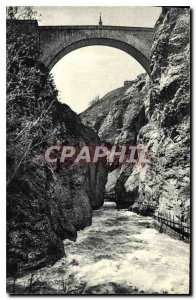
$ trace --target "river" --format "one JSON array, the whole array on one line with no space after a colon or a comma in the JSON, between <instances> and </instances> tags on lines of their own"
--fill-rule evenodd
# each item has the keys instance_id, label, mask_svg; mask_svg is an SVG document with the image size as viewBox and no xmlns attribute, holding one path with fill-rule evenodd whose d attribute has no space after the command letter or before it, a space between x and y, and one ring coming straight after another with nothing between
<instances>
[{"instance_id":1,"label":"river","mask_svg":"<svg viewBox=\"0 0 196 300\"><path fill-rule=\"evenodd\" d=\"M78 233L78 237L76 242L66 240L64 243L66 256L57 262L53 266L43 268L35 272L33 279L35 283L34 288L32 285L32 292L36 293L99 294L140 294L163 293L167 294L184 293L188 293L189 279L189 245L181 241L173 239L166 235L146 226L152 221L151 217L144 217L128 211L115 209L113 203L106 203L104 207L94 212L92 226L86 228ZM30 274L16 280L22 286L27 286L30 279Z\"/></svg>"}]
</instances>

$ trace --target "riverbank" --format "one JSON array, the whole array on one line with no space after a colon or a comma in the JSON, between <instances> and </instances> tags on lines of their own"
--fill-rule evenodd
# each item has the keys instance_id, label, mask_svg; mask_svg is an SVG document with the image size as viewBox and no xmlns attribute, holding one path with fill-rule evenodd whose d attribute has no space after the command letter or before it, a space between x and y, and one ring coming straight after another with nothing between
<instances>
[{"instance_id":1,"label":"riverbank","mask_svg":"<svg viewBox=\"0 0 196 300\"><path fill-rule=\"evenodd\" d=\"M189 290L189 245L179 240L175 240L163 233L161 234L153 228L147 228L152 221L152 217L144 217L125 210L117 210L105 203L105 207L94 212L92 225L79 232L77 242L66 240L64 242L64 246L66 250L66 257L62 258L52 266L43 268L35 272L33 278L31 288L29 284L31 280L32 274L21 277L16 280L16 286L15 293L40 294L131 294L188 294ZM11 277L8 281L8 292L10 293L13 286L13 280Z\"/></svg>"}]
</instances>

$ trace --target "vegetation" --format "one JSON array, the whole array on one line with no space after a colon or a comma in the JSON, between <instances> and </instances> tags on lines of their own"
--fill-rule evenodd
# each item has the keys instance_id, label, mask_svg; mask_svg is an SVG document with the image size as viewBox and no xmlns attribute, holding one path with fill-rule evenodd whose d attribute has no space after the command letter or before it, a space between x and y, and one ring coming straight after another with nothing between
<instances>
[{"instance_id":1,"label":"vegetation","mask_svg":"<svg viewBox=\"0 0 196 300\"><path fill-rule=\"evenodd\" d=\"M15 22L11 20L8 24L7 29L7 114L7 162L8 166L7 173L7 184L9 185L18 172L21 166L30 160L35 156L35 152L39 145L43 144L43 135L46 140L49 133L48 130L51 125L51 120L52 106L57 94L52 78L48 75L48 71L39 61L39 52L37 48L37 39L36 35L28 35L26 32L22 33L23 29ZM20 12L15 8L8 8L8 19L14 19ZM27 8L19 14L25 17L24 12L28 18L35 16L36 13Z\"/></svg>"},{"instance_id":2,"label":"vegetation","mask_svg":"<svg viewBox=\"0 0 196 300\"><path fill-rule=\"evenodd\" d=\"M13 20L14 19L24 19L28 20L37 19L38 15L38 13L34 10L32 6L9 6L7 7L6 8L6 18L9 19ZM40 14L39 16L41 16Z\"/></svg>"},{"instance_id":3,"label":"vegetation","mask_svg":"<svg viewBox=\"0 0 196 300\"><path fill-rule=\"evenodd\" d=\"M15 19L16 10L9 10L8 14L7 29L7 61L7 104L6 108L7 120L7 232L7 243L8 247L7 258L7 270L13 277L17 276L19 262L28 262L28 250L23 249L30 247L30 240L28 236L31 229L34 225L38 227L47 226L45 219L39 214L32 215L33 206L35 207L37 199L33 194L35 187L33 188L33 180L38 172L37 160L42 152L50 137L53 126L53 115L55 111L54 104L57 98L58 93L49 74L47 69L39 61L40 54L37 45L38 37L34 34L29 34L25 31L26 27ZM31 247L39 247L41 243L46 244L47 239L47 235L40 238L37 232L36 239L31 238L32 242ZM30 10L28 10L28 19L30 16ZM32 12L32 17L36 14ZM24 228L23 232L20 228ZM16 249L18 244L18 250Z\"/></svg>"},{"instance_id":4,"label":"vegetation","mask_svg":"<svg viewBox=\"0 0 196 300\"><path fill-rule=\"evenodd\" d=\"M89 107L91 107L98 103L100 100L100 99L99 95L95 96L89 103Z\"/></svg>"}]
</instances>

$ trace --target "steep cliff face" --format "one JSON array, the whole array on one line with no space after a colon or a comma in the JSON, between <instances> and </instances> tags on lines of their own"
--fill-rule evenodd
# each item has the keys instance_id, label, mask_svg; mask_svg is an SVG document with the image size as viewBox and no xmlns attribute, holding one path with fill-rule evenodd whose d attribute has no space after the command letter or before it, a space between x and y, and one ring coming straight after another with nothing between
<instances>
[{"instance_id":1,"label":"steep cliff face","mask_svg":"<svg viewBox=\"0 0 196 300\"><path fill-rule=\"evenodd\" d=\"M39 61L39 53L37 49L37 36L28 35L28 32L21 31L21 26L17 27L18 21L10 22L7 31L7 265L9 273L16 273L21 268L27 269L42 266L48 263L53 263L64 255L63 240L67 238L76 241L77 231L91 224L92 210L102 206L106 179L106 169L102 163L81 165L73 162L66 165L59 164L49 165L43 158L48 147L60 145L79 145L99 144L99 138L95 132L83 125L80 119L67 105L59 103L57 99L57 92L48 71Z\"/></svg>"},{"instance_id":2,"label":"steep cliff face","mask_svg":"<svg viewBox=\"0 0 196 300\"><path fill-rule=\"evenodd\" d=\"M190 57L189 44L189 31L190 13L188 8L165 8L158 21L155 28L155 35L152 49L151 70L149 85L149 89L145 111L149 121L147 125L141 128L137 139L139 143L148 143L149 151L151 157L150 162L136 174L134 172L125 184L127 192L131 187L130 183L132 177L138 174L139 188L139 197L136 205L142 212L145 204L151 204L161 210L171 211L171 213L189 222L190 188L190 126L190 86L189 61Z\"/></svg>"},{"instance_id":3,"label":"steep cliff face","mask_svg":"<svg viewBox=\"0 0 196 300\"><path fill-rule=\"evenodd\" d=\"M92 127L97 132L100 137L100 139L108 142L112 144L119 143L119 144L136 145L137 143L137 136L141 127L147 123L147 119L145 115L145 104L148 87L148 77L145 73L136 78L128 87L126 86L115 90L109 93L99 100L99 102L85 111L81 115L82 121ZM118 207L128 207L134 203L136 198L138 195L138 185L131 191L127 192L125 188L124 184L132 172L134 167L129 165L128 167L126 166L119 167L108 174L108 180L106 186L106 192L105 197L116 202Z\"/></svg>"},{"instance_id":4,"label":"steep cliff face","mask_svg":"<svg viewBox=\"0 0 196 300\"><path fill-rule=\"evenodd\" d=\"M136 145L137 141L137 136L141 127L147 123L147 119L145 115L145 101L147 93L148 81L148 77L145 73L136 78L136 80L132 81L129 86L125 86L115 90L105 95L98 103L84 111L81 115L82 121L92 127L98 134L101 140L109 142L113 145L117 143L130 145ZM138 195L138 186L132 191L127 192L125 188L124 184L132 172L133 168L132 166L123 166L110 171L108 174L108 180L107 180L105 197L116 202L118 207L128 207L134 203L136 195Z\"/></svg>"},{"instance_id":5,"label":"steep cliff face","mask_svg":"<svg viewBox=\"0 0 196 300\"><path fill-rule=\"evenodd\" d=\"M117 89L107 94L94 105L86 110L80 115L83 123L93 128L98 134L101 140L104 140L113 144L115 142L128 142L132 144L136 142L137 134L141 126L142 126L146 123L144 103L145 98L147 91L146 87L147 75L142 74L135 80L131 82L130 86L125 86Z\"/></svg>"},{"instance_id":6,"label":"steep cliff face","mask_svg":"<svg viewBox=\"0 0 196 300\"><path fill-rule=\"evenodd\" d=\"M8 268L9 272L15 272L17 263L22 263L22 267L42 266L49 262L52 263L64 255L63 240L67 238L75 241L77 236L77 231L91 224L92 210L99 207L103 204L104 188L106 181L106 172L105 168L101 163L98 165L84 165L72 164L68 166L51 166L43 164L39 161L35 164L33 160L18 171L17 177L13 179L8 188L7 230L8 230L7 240L8 246ZM68 106L55 102L52 108L53 126L47 130L51 131L46 144L51 145L63 144L64 142L88 144L89 143L100 143L96 134L82 124L79 118ZM42 145L34 154L36 158L48 148ZM44 140L44 136L40 137Z\"/></svg>"},{"instance_id":7,"label":"steep cliff face","mask_svg":"<svg viewBox=\"0 0 196 300\"><path fill-rule=\"evenodd\" d=\"M149 214L155 209L170 212L185 221L189 221L190 189L190 163L189 159L190 147L190 99L189 52L189 31L190 13L188 8L164 8L155 27L155 33L151 58L151 72L149 80L144 83L144 77L139 78L126 90L120 89L118 96L119 102L115 101L114 105L107 111L104 107L103 114L104 116L99 124L98 133L102 139L119 141L123 144L127 141L136 144L147 144L150 162L146 164L132 167L123 166L109 174L106 189L108 193L108 197L115 200L119 206L131 206L133 210L145 214ZM89 117L83 112L82 119L86 121ZM102 111L100 106L98 112Z\"/></svg>"}]
</instances>

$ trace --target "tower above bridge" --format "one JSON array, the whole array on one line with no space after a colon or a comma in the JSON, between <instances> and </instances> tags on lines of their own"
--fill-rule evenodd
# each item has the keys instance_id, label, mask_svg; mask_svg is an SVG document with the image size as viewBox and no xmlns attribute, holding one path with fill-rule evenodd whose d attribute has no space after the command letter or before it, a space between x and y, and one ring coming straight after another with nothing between
<instances>
[{"instance_id":1,"label":"tower above bridge","mask_svg":"<svg viewBox=\"0 0 196 300\"><path fill-rule=\"evenodd\" d=\"M99 26L102 26L103 24L101 14L100 12L99 22Z\"/></svg>"}]
</instances>

